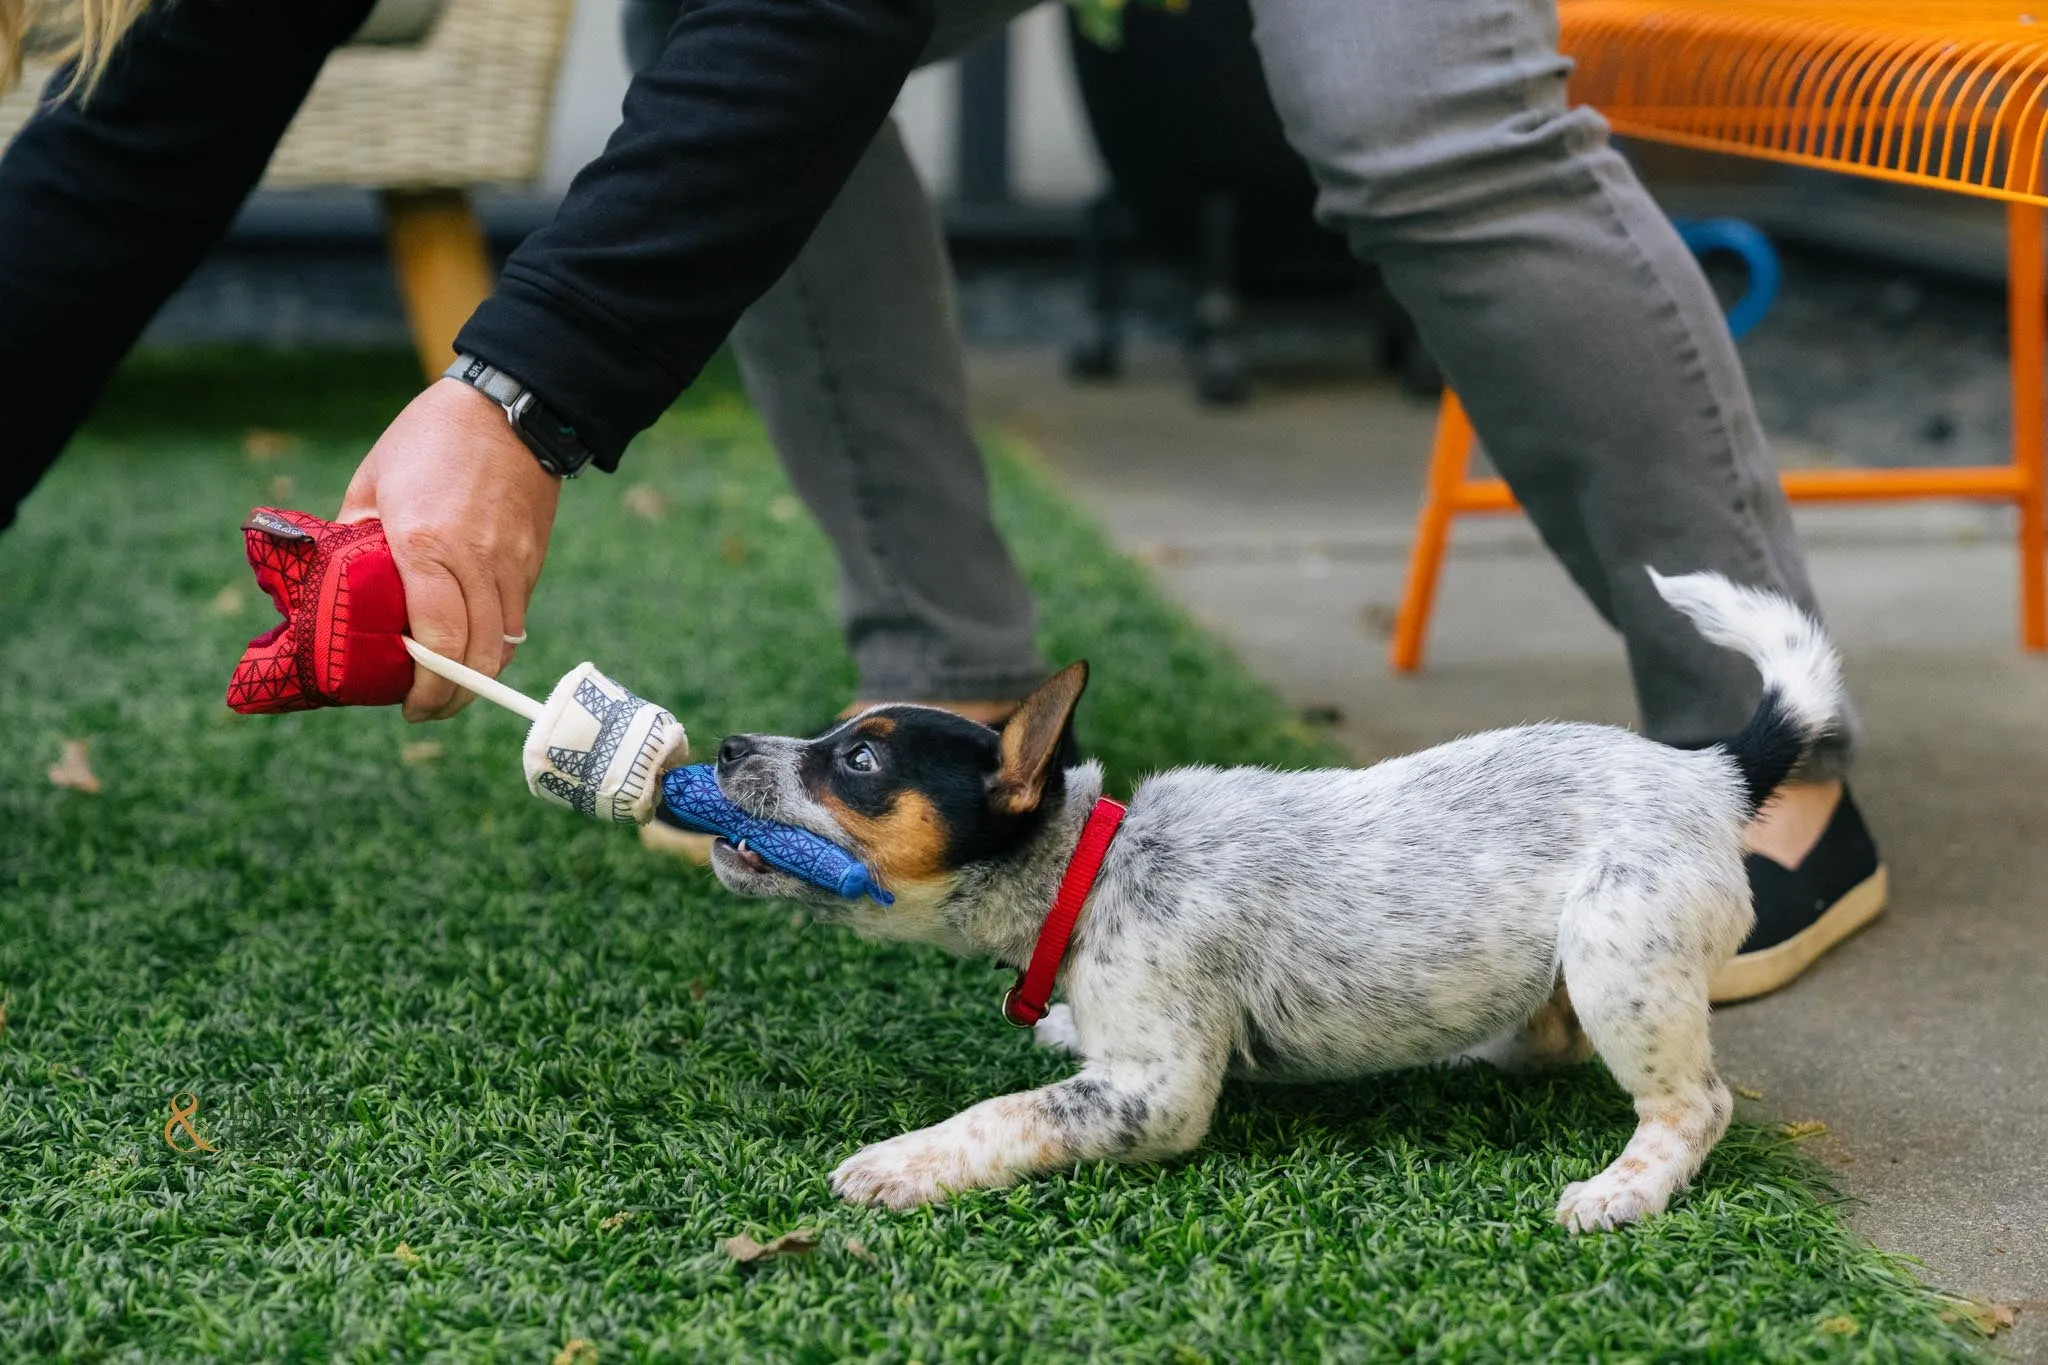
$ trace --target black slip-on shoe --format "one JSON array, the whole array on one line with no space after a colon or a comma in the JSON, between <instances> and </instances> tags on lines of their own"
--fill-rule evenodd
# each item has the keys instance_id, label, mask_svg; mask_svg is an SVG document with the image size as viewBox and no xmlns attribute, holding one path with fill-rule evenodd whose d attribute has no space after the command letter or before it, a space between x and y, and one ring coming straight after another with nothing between
<instances>
[{"instance_id":1,"label":"black slip-on shoe","mask_svg":"<svg viewBox=\"0 0 2048 1365\"><path fill-rule=\"evenodd\" d=\"M1760 854L1749 853L1745 860L1756 908L1756 923L1736 956L1723 964L1710 981L1710 999L1717 1004L1744 1000L1775 991L1804 973L1820 956L1875 918L1886 906L1888 875L1857 807L1846 788L1827 827L1797 868L1788 868Z\"/></svg>"}]
</instances>

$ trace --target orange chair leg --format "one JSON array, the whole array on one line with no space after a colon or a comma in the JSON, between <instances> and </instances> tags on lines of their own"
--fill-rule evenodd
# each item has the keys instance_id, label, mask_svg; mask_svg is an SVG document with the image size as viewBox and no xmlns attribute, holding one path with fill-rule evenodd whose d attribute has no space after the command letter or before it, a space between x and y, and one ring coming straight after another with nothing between
<instances>
[{"instance_id":1,"label":"orange chair leg","mask_svg":"<svg viewBox=\"0 0 2048 1365\"><path fill-rule=\"evenodd\" d=\"M472 312L490 295L494 277L481 224L466 193L455 189L414 191L386 190L383 199L387 243L424 376L432 383L455 357L453 340Z\"/></svg>"},{"instance_id":2,"label":"orange chair leg","mask_svg":"<svg viewBox=\"0 0 2048 1365\"><path fill-rule=\"evenodd\" d=\"M1457 515L1459 490L1467 475L1474 433L1460 401L1447 389L1441 403L1423 500L1418 516L1405 587L1396 619L1390 651L1390 665L1398 673L1412 673L1421 667L1423 648L1453 518Z\"/></svg>"},{"instance_id":3,"label":"orange chair leg","mask_svg":"<svg viewBox=\"0 0 2048 1365\"><path fill-rule=\"evenodd\" d=\"M2037 653L2048 649L2048 392L2048 262L2044 262L2048 241L2044 241L2044 210L2035 204L2008 204L2008 292L2014 464L2021 478L2019 545L2021 633L2024 648Z\"/></svg>"}]
</instances>

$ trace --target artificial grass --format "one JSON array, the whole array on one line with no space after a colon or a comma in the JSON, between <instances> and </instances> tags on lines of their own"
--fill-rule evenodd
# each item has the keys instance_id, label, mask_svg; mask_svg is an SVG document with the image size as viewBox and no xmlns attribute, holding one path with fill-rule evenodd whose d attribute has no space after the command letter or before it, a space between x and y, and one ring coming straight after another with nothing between
<instances>
[{"instance_id":1,"label":"artificial grass","mask_svg":"<svg viewBox=\"0 0 2048 1365\"><path fill-rule=\"evenodd\" d=\"M1201 1152L1167 1169L1092 1167L904 1216L837 1205L824 1175L853 1148L1064 1071L996 1017L1002 974L927 950L866 944L774 905L728 899L702 872L645 856L632 836L532 802L516 775L520 721L483 706L424 730L382 711L237 718L220 701L232 660L270 613L243 569L237 525L260 502L331 511L360 452L413 386L406 357L288 360L223 355L135 366L0 549L0 1002L0 1356L135 1359L446 1358L567 1359L903 1360L1646 1359L1946 1358L1969 1352L1906 1273L1847 1233L1784 1138L1738 1127L1669 1216L1616 1235L1569 1238L1550 1222L1558 1191L1614 1156L1632 1125L1627 1101L1597 1067L1524 1080L1473 1067L1310 1089L1231 1088ZM513 680L539 690L582 657L673 707L705 750L727 729L791 730L824 718L849 695L827 555L725 375L644 439L621 476L572 484ZM1040 593L1048 655L1096 665L1081 736L1120 782L1175 761L1306 763L1334 758L1014 458L995 468L1003 520ZM738 1269L720 1240L821 1228L816 1253ZM66 737L91 737L102 794L55 789L44 775ZM211 1154L177 1155L161 1136L174 1092L192 1091Z\"/></svg>"}]
</instances>

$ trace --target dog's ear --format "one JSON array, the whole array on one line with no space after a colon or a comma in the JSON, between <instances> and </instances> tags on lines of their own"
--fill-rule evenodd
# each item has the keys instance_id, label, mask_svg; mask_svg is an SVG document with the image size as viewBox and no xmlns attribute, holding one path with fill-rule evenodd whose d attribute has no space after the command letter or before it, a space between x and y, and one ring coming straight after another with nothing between
<instances>
[{"instance_id":1,"label":"dog's ear","mask_svg":"<svg viewBox=\"0 0 2048 1365\"><path fill-rule=\"evenodd\" d=\"M1064 668L1027 697L1001 728L1000 767L991 784L991 805L1007 814L1020 815L1035 809L1042 798L1048 776L1060 750L1063 737L1086 687L1089 669L1085 661L1077 661Z\"/></svg>"}]
</instances>

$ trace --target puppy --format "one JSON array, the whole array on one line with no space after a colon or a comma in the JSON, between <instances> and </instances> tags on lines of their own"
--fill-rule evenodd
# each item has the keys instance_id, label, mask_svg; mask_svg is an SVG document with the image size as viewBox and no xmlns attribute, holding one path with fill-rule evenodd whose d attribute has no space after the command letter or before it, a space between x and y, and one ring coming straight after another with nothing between
<instances>
[{"instance_id":1,"label":"puppy","mask_svg":"<svg viewBox=\"0 0 2048 1365\"><path fill-rule=\"evenodd\" d=\"M1057 972L1067 1002L1036 1023L1039 1038L1083 1059L1078 1075L1041 1089L989 1099L944 1122L861 1149L831 1176L841 1198L900 1209L1095 1159L1150 1161L1190 1152L1205 1135L1224 1076L1322 1081L1476 1055L1508 1066L1582 1060L1595 1049L1634 1099L1639 1124L1620 1156L1596 1177L1565 1188L1555 1215L1571 1231L1613 1228L1663 1211L1728 1127L1732 1098L1712 1064L1708 977L1743 941L1754 919L1741 845L1745 825L1818 740L1843 722L1839 660L1818 626L1791 603L1708 574L1652 576L1659 591L1709 639L1751 657L1766 686L1760 708L1730 742L1704 751L1678 751L1613 726L1551 723L1487 732L1361 770L1174 769L1142 782L1096 876ZM869 937L924 941L1022 966L1030 958L1103 784L1099 765L1054 762L1087 679L1080 662L1047 681L998 732L932 708L878 707L813 740L739 735L723 742L716 769L725 795L751 814L808 828L859 855L896 900L887 908L821 894L726 843L713 851L715 874L735 893L793 898Z\"/></svg>"}]
</instances>

